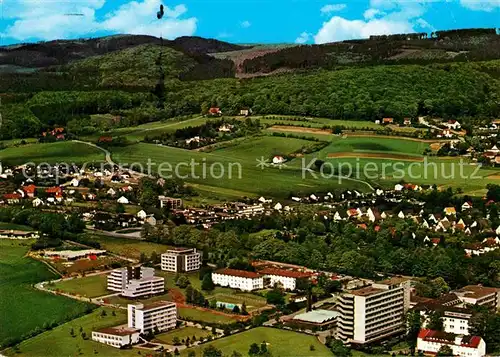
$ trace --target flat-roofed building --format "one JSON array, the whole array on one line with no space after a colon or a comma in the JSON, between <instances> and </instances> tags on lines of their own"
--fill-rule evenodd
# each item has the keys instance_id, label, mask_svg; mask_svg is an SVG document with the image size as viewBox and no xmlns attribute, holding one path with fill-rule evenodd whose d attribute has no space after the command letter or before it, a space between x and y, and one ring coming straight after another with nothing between
<instances>
[{"instance_id":1,"label":"flat-roofed building","mask_svg":"<svg viewBox=\"0 0 500 357\"><path fill-rule=\"evenodd\" d=\"M212 273L212 280L214 284L235 289L239 289L245 291L249 291L263 289L263 279L262 275L254 272L244 271L243 270L229 269L227 268L218 270Z\"/></svg>"},{"instance_id":2,"label":"flat-roofed building","mask_svg":"<svg viewBox=\"0 0 500 357\"><path fill-rule=\"evenodd\" d=\"M296 289L298 279L299 280L308 280L312 275L311 273L301 272L294 270L281 269L271 268L266 268L258 272L264 276L264 281L266 286L273 286L277 284L281 286L286 290L292 291Z\"/></svg>"},{"instance_id":3,"label":"flat-roofed building","mask_svg":"<svg viewBox=\"0 0 500 357\"><path fill-rule=\"evenodd\" d=\"M107 281L107 289L118 292L123 296L132 298L150 295L160 294L164 292L164 277L156 277L154 268L144 267L125 267L123 268L113 270L108 276Z\"/></svg>"},{"instance_id":4,"label":"flat-roofed building","mask_svg":"<svg viewBox=\"0 0 500 357\"><path fill-rule=\"evenodd\" d=\"M337 337L346 343L365 344L374 342L396 334L403 333L405 328L404 321L404 314L409 309L410 295L410 281L403 278L394 278L374 284L370 286L350 291L340 296L337 302L337 309L339 313L337 321Z\"/></svg>"},{"instance_id":5,"label":"flat-roofed building","mask_svg":"<svg viewBox=\"0 0 500 357\"><path fill-rule=\"evenodd\" d=\"M150 304L128 304L128 327L138 329L141 333L145 333L157 330L160 331L164 331L176 328L177 318L177 311L176 304L172 302L160 301L158 302L154 302Z\"/></svg>"},{"instance_id":6,"label":"flat-roofed building","mask_svg":"<svg viewBox=\"0 0 500 357\"><path fill-rule=\"evenodd\" d=\"M92 340L98 342L117 348L121 348L121 347L134 344L139 342L140 330L134 328L130 328L125 325L115 327L103 328L92 332Z\"/></svg>"},{"instance_id":7,"label":"flat-roofed building","mask_svg":"<svg viewBox=\"0 0 500 357\"><path fill-rule=\"evenodd\" d=\"M161 255L161 269L165 271L178 272L189 272L199 270L201 266L202 262L202 256L200 252L197 252L196 248L175 248L169 250Z\"/></svg>"},{"instance_id":8,"label":"flat-roofed building","mask_svg":"<svg viewBox=\"0 0 500 357\"><path fill-rule=\"evenodd\" d=\"M37 239L41 236L39 236L39 232L35 231L29 231L9 230L0 230L0 238L11 239Z\"/></svg>"},{"instance_id":9,"label":"flat-roofed building","mask_svg":"<svg viewBox=\"0 0 500 357\"><path fill-rule=\"evenodd\" d=\"M498 309L500 306L500 296L499 289L490 287L486 287L479 285L468 285L454 292L463 303L474 305L478 305L485 306L492 309Z\"/></svg>"},{"instance_id":10,"label":"flat-roofed building","mask_svg":"<svg viewBox=\"0 0 500 357\"><path fill-rule=\"evenodd\" d=\"M74 250L52 251L43 251L43 255L47 257L56 257L62 259L71 260L75 260L85 258L92 256L100 256L106 254L106 250L88 249L83 250Z\"/></svg>"},{"instance_id":11,"label":"flat-roofed building","mask_svg":"<svg viewBox=\"0 0 500 357\"><path fill-rule=\"evenodd\" d=\"M332 328L336 325L336 321L339 314L337 311L326 310L322 309L317 309L311 311L299 314L294 316L288 325L294 325L309 328L317 328L323 330Z\"/></svg>"}]
</instances>

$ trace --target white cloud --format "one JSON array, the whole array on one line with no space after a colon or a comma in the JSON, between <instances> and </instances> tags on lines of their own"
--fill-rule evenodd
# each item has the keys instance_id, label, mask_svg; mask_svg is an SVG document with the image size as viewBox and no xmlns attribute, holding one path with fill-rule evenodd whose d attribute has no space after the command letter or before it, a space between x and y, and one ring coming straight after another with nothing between
<instances>
[{"instance_id":1,"label":"white cloud","mask_svg":"<svg viewBox=\"0 0 500 357\"><path fill-rule=\"evenodd\" d=\"M422 29L427 29L431 31L435 31L436 29L429 23L425 20L421 18L420 18L415 21L416 25L417 25Z\"/></svg>"},{"instance_id":2,"label":"white cloud","mask_svg":"<svg viewBox=\"0 0 500 357\"><path fill-rule=\"evenodd\" d=\"M295 43L299 44L303 44L309 41L312 35L306 32L303 32L296 38Z\"/></svg>"},{"instance_id":3,"label":"white cloud","mask_svg":"<svg viewBox=\"0 0 500 357\"><path fill-rule=\"evenodd\" d=\"M171 8L165 5L165 17L159 21L156 17L160 2L156 0L131 1L121 6L117 9L105 15L103 20L96 19L95 11L101 9L106 0L90 0L80 1L68 0L48 1L42 6L33 6L33 0L19 0L15 6L4 6L4 16L14 19L14 23L6 29L5 35L21 41L33 39L47 40L91 35L99 31L108 31L112 33L140 34L168 38L172 38L184 35L191 35L196 31L197 19L193 17L184 19L179 18L187 12L186 6L181 4ZM67 16L68 13L85 15L83 16Z\"/></svg>"},{"instance_id":4,"label":"white cloud","mask_svg":"<svg viewBox=\"0 0 500 357\"><path fill-rule=\"evenodd\" d=\"M328 4L324 6L320 9L320 10L323 15L327 15L334 12L338 12L343 10L347 8L347 5L345 4Z\"/></svg>"},{"instance_id":5,"label":"white cloud","mask_svg":"<svg viewBox=\"0 0 500 357\"><path fill-rule=\"evenodd\" d=\"M366 20L369 20L381 15L384 15L385 13L378 9L372 8L370 8L366 10L363 15Z\"/></svg>"},{"instance_id":6,"label":"white cloud","mask_svg":"<svg viewBox=\"0 0 500 357\"><path fill-rule=\"evenodd\" d=\"M246 20L242 22L241 21L240 26L243 28L249 28L251 25L252 24L248 21Z\"/></svg>"},{"instance_id":7,"label":"white cloud","mask_svg":"<svg viewBox=\"0 0 500 357\"><path fill-rule=\"evenodd\" d=\"M496 8L500 8L500 0L460 0L461 5L471 10L476 11L483 11L490 12L496 9Z\"/></svg>"},{"instance_id":8,"label":"white cloud","mask_svg":"<svg viewBox=\"0 0 500 357\"><path fill-rule=\"evenodd\" d=\"M397 21L378 19L368 21L358 20L349 20L336 16L324 23L322 27L314 37L315 43L325 43L345 40L348 39L367 38L371 35L376 35L402 33L413 32L411 24L405 21Z\"/></svg>"},{"instance_id":9,"label":"white cloud","mask_svg":"<svg viewBox=\"0 0 500 357\"><path fill-rule=\"evenodd\" d=\"M425 14L426 10L425 3L436 0L417 0L413 1L401 0L370 0L370 7L363 14L364 19L348 19L337 16L332 17L329 21L324 22L321 28L314 37L315 43L323 43L339 41L350 39L368 38L371 35L378 35L416 32L414 28L432 28L431 24L421 18Z\"/></svg>"}]
</instances>

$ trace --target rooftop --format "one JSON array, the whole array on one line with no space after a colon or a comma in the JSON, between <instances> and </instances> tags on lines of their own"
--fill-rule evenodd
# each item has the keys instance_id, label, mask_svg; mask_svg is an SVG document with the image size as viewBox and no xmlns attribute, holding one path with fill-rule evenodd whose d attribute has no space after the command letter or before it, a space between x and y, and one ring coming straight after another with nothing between
<instances>
[{"instance_id":1,"label":"rooftop","mask_svg":"<svg viewBox=\"0 0 500 357\"><path fill-rule=\"evenodd\" d=\"M367 296L374 295L378 293L386 291L387 290L375 288L371 286L367 286L369 287L366 287L349 291L350 294L358 296Z\"/></svg>"},{"instance_id":2,"label":"rooftop","mask_svg":"<svg viewBox=\"0 0 500 357\"><path fill-rule=\"evenodd\" d=\"M141 331L140 330L132 328L128 328L125 324L121 326L111 327L99 329L95 331L94 332L107 334L117 336L125 336L130 335L134 333L138 333Z\"/></svg>"},{"instance_id":3,"label":"rooftop","mask_svg":"<svg viewBox=\"0 0 500 357\"><path fill-rule=\"evenodd\" d=\"M319 309L315 310L314 310L294 316L293 320L299 320L313 323L317 323L320 324L336 318L339 314L337 311L334 311Z\"/></svg>"},{"instance_id":4,"label":"rooftop","mask_svg":"<svg viewBox=\"0 0 500 357\"><path fill-rule=\"evenodd\" d=\"M156 301L158 302L154 302L147 304L139 304L135 305L136 307L136 309L145 311L155 309L161 307L168 307L175 306L177 305L173 302L163 301Z\"/></svg>"},{"instance_id":5,"label":"rooftop","mask_svg":"<svg viewBox=\"0 0 500 357\"><path fill-rule=\"evenodd\" d=\"M301 272L293 270L280 269L274 268L264 268L263 270L259 271L259 273L269 275L273 275L286 277L295 278L306 278L312 276L312 274L310 273Z\"/></svg>"},{"instance_id":6,"label":"rooftop","mask_svg":"<svg viewBox=\"0 0 500 357\"><path fill-rule=\"evenodd\" d=\"M257 273L248 271L239 270L227 268L223 269L216 270L215 273L223 275L235 276L239 277L248 278L252 278L252 279L261 277L261 275Z\"/></svg>"},{"instance_id":7,"label":"rooftop","mask_svg":"<svg viewBox=\"0 0 500 357\"><path fill-rule=\"evenodd\" d=\"M404 282L411 280L410 278L400 277L391 277L391 278L384 280L376 282L377 284L394 285L398 285Z\"/></svg>"},{"instance_id":8,"label":"rooftop","mask_svg":"<svg viewBox=\"0 0 500 357\"><path fill-rule=\"evenodd\" d=\"M490 287L485 287L478 285L468 285L456 291L457 294L462 296L467 297L478 299L498 292L498 289Z\"/></svg>"}]
</instances>

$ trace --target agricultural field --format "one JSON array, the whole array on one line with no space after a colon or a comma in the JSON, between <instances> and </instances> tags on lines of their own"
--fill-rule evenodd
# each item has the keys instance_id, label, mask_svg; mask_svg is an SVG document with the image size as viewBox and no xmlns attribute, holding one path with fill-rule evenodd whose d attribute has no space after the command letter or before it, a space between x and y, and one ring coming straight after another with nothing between
<instances>
[{"instance_id":1,"label":"agricultural field","mask_svg":"<svg viewBox=\"0 0 500 357\"><path fill-rule=\"evenodd\" d=\"M201 184L212 187L228 189L241 192L243 196L250 197L260 195L266 195L274 197L287 197L292 191L296 194L322 190L337 190L349 188L364 191L370 188L362 182L351 181L347 180L344 184L339 185L336 181L329 179L316 179L309 177L302 178L303 173L300 167L274 167L268 163L268 167L257 166L258 162L255 157L250 155L245 158L233 158L217 152L211 153L204 153L169 147L162 147L150 144L139 144L118 148L112 148L113 160L122 163L141 163L145 169L149 160L154 164L150 167L156 173L160 164L163 170L162 174L167 177L174 174L176 167L180 177L188 183ZM260 156L267 155L272 148L265 148ZM193 170L190 164L193 160L196 165ZM203 167L206 168L206 175L203 175ZM212 169L213 174L209 174ZM253 155L257 152L253 151Z\"/></svg>"},{"instance_id":2,"label":"agricultural field","mask_svg":"<svg viewBox=\"0 0 500 357\"><path fill-rule=\"evenodd\" d=\"M81 278L57 282L52 285L47 285L47 288L54 290L58 290L75 295L78 295L90 298L92 298L105 295L111 293L107 289L107 281L106 274L101 274L99 275L89 276Z\"/></svg>"},{"instance_id":3,"label":"agricultural field","mask_svg":"<svg viewBox=\"0 0 500 357\"><path fill-rule=\"evenodd\" d=\"M81 143L70 141L62 141L53 143L37 143L29 144L17 147L9 147L0 151L0 161L11 165L24 164L28 162L41 163L69 163L100 162L104 161L104 153L100 150L94 147Z\"/></svg>"},{"instance_id":4,"label":"agricultural field","mask_svg":"<svg viewBox=\"0 0 500 357\"><path fill-rule=\"evenodd\" d=\"M252 343L256 343L259 345L263 342L265 342L269 351L273 357L286 357L292 354L297 357L302 356L312 357L317 356L333 356L329 349L320 343L315 336L307 335L291 331L262 327L254 329L223 338L192 348L181 351L181 356L187 356L190 351L195 351L197 356L201 356L204 348L211 345L221 350L224 356L230 356L235 351L247 356L249 348ZM314 346L314 350L310 350L310 345ZM293 354L291 349L293 345Z\"/></svg>"},{"instance_id":5,"label":"agricultural field","mask_svg":"<svg viewBox=\"0 0 500 357\"><path fill-rule=\"evenodd\" d=\"M72 356L91 356L93 355L111 357L134 356L138 356L137 350L123 350L92 341L91 338L87 339L83 339L80 332L80 327L86 335L90 338L92 330L126 323L127 319L126 315L126 311L106 309L100 308L90 314L74 320L22 342L19 346L19 351L17 352L12 349L5 351L6 356L40 356L49 357ZM75 333L75 337L70 336L72 328ZM101 316L102 311L106 311L106 316ZM113 310L115 314L113 317Z\"/></svg>"},{"instance_id":6,"label":"agricultural field","mask_svg":"<svg viewBox=\"0 0 500 357\"><path fill-rule=\"evenodd\" d=\"M0 346L11 341L18 340L47 324L57 324L71 319L92 310L93 305L80 302L65 297L52 295L35 289L32 284L57 278L44 264L25 256L32 242L28 241L10 241L0 240L0 289L0 315L3 321L9 321L9 327L0 329Z\"/></svg>"},{"instance_id":7,"label":"agricultural field","mask_svg":"<svg viewBox=\"0 0 500 357\"><path fill-rule=\"evenodd\" d=\"M270 160L273 156L278 155L283 156L300 151L302 149L312 147L316 142L306 140L291 138L264 136L265 137L249 138L232 146L215 150L212 153L226 157L247 160L254 160L257 158L263 157Z\"/></svg>"},{"instance_id":8,"label":"agricultural field","mask_svg":"<svg viewBox=\"0 0 500 357\"><path fill-rule=\"evenodd\" d=\"M156 335L154 341L171 345L175 344L173 341L176 336L180 341L187 339L189 337L190 340L193 341L193 337L196 337L196 340L207 337L211 334L209 330L203 330L199 328L188 326L184 327Z\"/></svg>"}]
</instances>

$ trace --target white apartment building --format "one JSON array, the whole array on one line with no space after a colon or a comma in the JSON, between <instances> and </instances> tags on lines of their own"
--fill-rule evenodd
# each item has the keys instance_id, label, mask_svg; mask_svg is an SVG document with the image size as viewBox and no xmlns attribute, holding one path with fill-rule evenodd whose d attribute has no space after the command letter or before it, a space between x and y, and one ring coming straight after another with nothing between
<instances>
[{"instance_id":1,"label":"white apartment building","mask_svg":"<svg viewBox=\"0 0 500 357\"><path fill-rule=\"evenodd\" d=\"M262 275L257 273L233 269L221 269L212 273L212 280L214 284L235 289L239 289L245 291L249 291L256 290L264 288Z\"/></svg>"},{"instance_id":2,"label":"white apartment building","mask_svg":"<svg viewBox=\"0 0 500 357\"><path fill-rule=\"evenodd\" d=\"M159 294L164 292L164 277L156 277L154 268L142 267L124 267L126 268L115 269L108 275L107 284L108 290L120 292L122 296L133 298L149 295Z\"/></svg>"},{"instance_id":3,"label":"white apartment building","mask_svg":"<svg viewBox=\"0 0 500 357\"><path fill-rule=\"evenodd\" d=\"M194 248L176 248L167 250L167 252L161 255L161 269L165 271L178 272L189 272L199 270L201 267L202 261L202 257L201 253Z\"/></svg>"},{"instance_id":4,"label":"white apartment building","mask_svg":"<svg viewBox=\"0 0 500 357\"><path fill-rule=\"evenodd\" d=\"M453 307L448 307L443 310L443 315L442 319L443 323L443 332L456 334L467 335L469 334L469 321L472 316L472 312L465 309ZM425 311L421 311L421 315L424 317L423 328L427 327L429 320L429 314Z\"/></svg>"},{"instance_id":5,"label":"white apartment building","mask_svg":"<svg viewBox=\"0 0 500 357\"><path fill-rule=\"evenodd\" d=\"M436 354L442 346L447 345L452 349L454 356L467 357L481 357L486 355L486 343L481 337L477 336L450 335L439 331L435 331L426 329L422 329L419 333L417 340L417 350L429 354Z\"/></svg>"},{"instance_id":6,"label":"white apartment building","mask_svg":"<svg viewBox=\"0 0 500 357\"><path fill-rule=\"evenodd\" d=\"M270 268L266 268L258 272L264 275L264 281L266 286L272 287L276 284L282 287L286 290L292 291L296 289L297 281L299 279L309 279L312 274L311 273L307 273L289 270L281 269Z\"/></svg>"},{"instance_id":7,"label":"white apartment building","mask_svg":"<svg viewBox=\"0 0 500 357\"><path fill-rule=\"evenodd\" d=\"M147 305L141 304L128 304L128 327L136 329L142 333L146 333L158 329L159 331L163 331L176 328L177 319L177 311L176 304L172 302L159 301Z\"/></svg>"},{"instance_id":8,"label":"white apartment building","mask_svg":"<svg viewBox=\"0 0 500 357\"><path fill-rule=\"evenodd\" d=\"M409 309L410 295L410 281L402 278L393 278L388 280L359 289L350 291L340 296L337 303L337 308L340 313L337 320L337 338L346 343L366 344L383 339L390 336L404 332L405 327L404 322L404 314Z\"/></svg>"},{"instance_id":9,"label":"white apartment building","mask_svg":"<svg viewBox=\"0 0 500 357\"><path fill-rule=\"evenodd\" d=\"M486 306L493 309L496 309L500 308L500 289L490 287L486 287L478 285L468 285L454 292L463 303L475 305L475 304L480 305Z\"/></svg>"},{"instance_id":10,"label":"white apartment building","mask_svg":"<svg viewBox=\"0 0 500 357\"><path fill-rule=\"evenodd\" d=\"M140 330L133 328L129 328L126 326L119 326L117 327L113 327L100 329L96 331L92 331L92 340L101 343L114 347L119 348L123 346L130 345L140 342L139 341Z\"/></svg>"}]
</instances>

